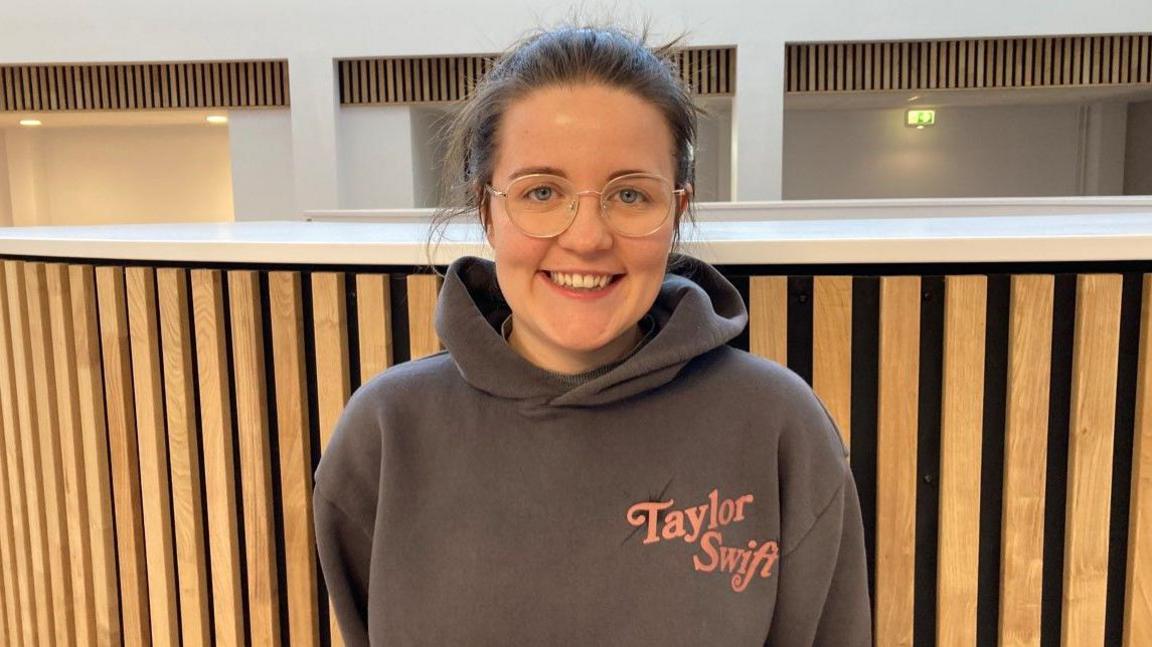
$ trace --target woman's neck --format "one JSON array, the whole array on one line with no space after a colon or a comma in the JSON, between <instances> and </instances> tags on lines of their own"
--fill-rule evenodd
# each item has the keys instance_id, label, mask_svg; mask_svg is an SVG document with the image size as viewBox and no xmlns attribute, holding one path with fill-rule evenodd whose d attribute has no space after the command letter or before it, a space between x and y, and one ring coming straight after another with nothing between
<instances>
[{"instance_id":1,"label":"woman's neck","mask_svg":"<svg viewBox=\"0 0 1152 647\"><path fill-rule=\"evenodd\" d=\"M633 350L643 337L641 326L635 325L615 339L602 347L589 351L573 351L569 349L557 348L529 335L520 334L521 328L516 326L514 318L511 333L507 339L510 347L532 364L547 371L567 375L579 374L611 363L624 357Z\"/></svg>"}]
</instances>

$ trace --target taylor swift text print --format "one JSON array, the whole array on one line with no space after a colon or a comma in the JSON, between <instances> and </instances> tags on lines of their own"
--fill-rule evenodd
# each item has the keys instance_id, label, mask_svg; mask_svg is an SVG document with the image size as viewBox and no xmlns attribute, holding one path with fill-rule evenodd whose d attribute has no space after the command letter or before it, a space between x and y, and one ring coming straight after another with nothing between
<instances>
[{"instance_id":1,"label":"taylor swift text print","mask_svg":"<svg viewBox=\"0 0 1152 647\"><path fill-rule=\"evenodd\" d=\"M700 551L691 558L696 572L733 573L730 581L733 591L744 591L757 572L762 579L770 576L779 554L777 541L748 541L745 547L732 547L723 545L723 527L745 520L745 508L753 503L754 497L749 492L734 499L720 499L718 489L712 489L705 503L681 509L672 509L675 500L659 501L642 501L631 506L627 512L627 520L631 525L645 530L644 545L680 538L687 543L699 542Z\"/></svg>"}]
</instances>

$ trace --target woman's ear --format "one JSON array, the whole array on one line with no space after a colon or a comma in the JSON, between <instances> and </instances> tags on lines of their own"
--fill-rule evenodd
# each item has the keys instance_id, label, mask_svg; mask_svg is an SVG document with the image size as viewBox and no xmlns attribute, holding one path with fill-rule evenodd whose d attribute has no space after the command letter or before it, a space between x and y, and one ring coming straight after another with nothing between
<instances>
[{"instance_id":1,"label":"woman's ear","mask_svg":"<svg viewBox=\"0 0 1152 647\"><path fill-rule=\"evenodd\" d=\"M678 216L682 215L687 209L694 195L694 188L692 183L685 183L683 187L684 191L683 193L678 195L678 200L676 212Z\"/></svg>"}]
</instances>

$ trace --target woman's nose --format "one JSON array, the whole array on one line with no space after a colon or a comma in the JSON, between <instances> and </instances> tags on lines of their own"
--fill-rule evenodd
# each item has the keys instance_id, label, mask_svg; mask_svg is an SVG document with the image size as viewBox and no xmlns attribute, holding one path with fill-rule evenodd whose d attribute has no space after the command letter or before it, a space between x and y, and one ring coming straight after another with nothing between
<instances>
[{"instance_id":1,"label":"woman's nose","mask_svg":"<svg viewBox=\"0 0 1152 647\"><path fill-rule=\"evenodd\" d=\"M560 244L575 251L603 249L612 246L612 232L603 216L601 200L599 194L585 193L577 196L573 206L576 211L575 217L571 224L559 237Z\"/></svg>"}]
</instances>

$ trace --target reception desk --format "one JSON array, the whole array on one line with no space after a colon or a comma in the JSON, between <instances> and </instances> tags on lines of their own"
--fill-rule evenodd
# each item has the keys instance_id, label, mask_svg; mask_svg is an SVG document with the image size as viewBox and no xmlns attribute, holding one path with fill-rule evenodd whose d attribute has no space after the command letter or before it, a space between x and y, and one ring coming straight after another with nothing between
<instances>
[{"instance_id":1,"label":"reception desk","mask_svg":"<svg viewBox=\"0 0 1152 647\"><path fill-rule=\"evenodd\" d=\"M389 365L440 350L432 323L439 278L427 263L442 267L461 254L487 254L474 228L451 228L442 244L429 250L423 223L286 222L0 229L0 638L5 644L340 644L315 559L310 504L313 470L350 392ZM788 366L810 382L836 419L849 446L865 518L878 645L946 644L1152 645L1152 211L1143 213L707 221L686 233L687 251L717 265L747 298L751 325L733 344Z\"/></svg>"}]
</instances>

